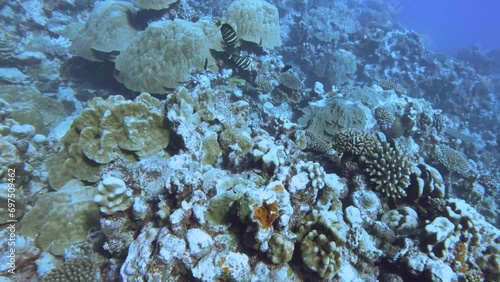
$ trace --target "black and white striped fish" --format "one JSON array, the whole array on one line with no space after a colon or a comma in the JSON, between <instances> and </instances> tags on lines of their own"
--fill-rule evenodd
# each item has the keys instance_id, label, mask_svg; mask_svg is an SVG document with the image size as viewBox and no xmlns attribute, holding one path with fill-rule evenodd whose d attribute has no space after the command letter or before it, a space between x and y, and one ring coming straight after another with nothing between
<instances>
[{"instance_id":1,"label":"black and white striped fish","mask_svg":"<svg viewBox=\"0 0 500 282\"><path fill-rule=\"evenodd\" d=\"M243 70L245 70L247 71L251 69L251 60L247 57L236 55L230 55L229 58L237 67Z\"/></svg>"},{"instance_id":2,"label":"black and white striped fish","mask_svg":"<svg viewBox=\"0 0 500 282\"><path fill-rule=\"evenodd\" d=\"M226 23L222 24L219 20L216 25L220 27L222 38L226 45L231 46L235 46L238 41L238 36L232 26Z\"/></svg>"}]
</instances>

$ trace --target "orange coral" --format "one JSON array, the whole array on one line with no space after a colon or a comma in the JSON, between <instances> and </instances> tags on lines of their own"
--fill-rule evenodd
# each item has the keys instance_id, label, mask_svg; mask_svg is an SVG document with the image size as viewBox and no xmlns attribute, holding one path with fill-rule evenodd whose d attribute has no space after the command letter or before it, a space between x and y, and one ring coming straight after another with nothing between
<instances>
[{"instance_id":1,"label":"orange coral","mask_svg":"<svg viewBox=\"0 0 500 282\"><path fill-rule=\"evenodd\" d=\"M253 206L253 212L254 210L253 220L259 221L263 229L267 229L271 227L273 222L279 217L278 205L277 201L270 204L268 204L263 201L263 205L259 207L256 203Z\"/></svg>"},{"instance_id":2,"label":"orange coral","mask_svg":"<svg viewBox=\"0 0 500 282\"><path fill-rule=\"evenodd\" d=\"M455 254L456 263L457 267L456 271L460 273L467 273L466 256L467 248L464 242L460 242L457 244L457 248Z\"/></svg>"}]
</instances>

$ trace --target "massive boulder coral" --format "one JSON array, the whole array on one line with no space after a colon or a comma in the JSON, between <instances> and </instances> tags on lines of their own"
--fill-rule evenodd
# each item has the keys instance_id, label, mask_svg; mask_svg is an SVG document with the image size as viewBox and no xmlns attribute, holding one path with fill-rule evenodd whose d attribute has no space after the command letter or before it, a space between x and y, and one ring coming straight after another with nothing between
<instances>
[{"instance_id":1,"label":"massive boulder coral","mask_svg":"<svg viewBox=\"0 0 500 282\"><path fill-rule=\"evenodd\" d=\"M124 50L132 40L137 36L138 32L130 23L130 17L136 14L134 7L130 3L123 1L115 1L112 0L103 2L97 2L93 10L90 14L85 25L78 36L74 39L71 46L71 50L75 52L79 56L91 61L104 61L106 57L105 53Z\"/></svg>"},{"instance_id":2,"label":"massive boulder coral","mask_svg":"<svg viewBox=\"0 0 500 282\"><path fill-rule=\"evenodd\" d=\"M160 10L168 8L173 3L177 2L177 0L133 0L130 2L136 6L142 9L153 10Z\"/></svg>"},{"instance_id":3,"label":"massive boulder coral","mask_svg":"<svg viewBox=\"0 0 500 282\"><path fill-rule=\"evenodd\" d=\"M116 70L115 77L128 88L135 91L143 91L156 94L164 94L167 88L174 88L189 80L192 68L202 71L207 69L214 72L218 71L214 59L211 55L209 48L213 45L212 40L208 38L203 29L204 25L183 20L178 19L171 21L164 20L152 23L133 40L127 48L116 57Z\"/></svg>"},{"instance_id":4,"label":"massive boulder coral","mask_svg":"<svg viewBox=\"0 0 500 282\"><path fill-rule=\"evenodd\" d=\"M233 26L233 27L241 39L247 41L255 43L262 47L269 48L279 47L282 43L280 33L278 9L272 5L262 0L235 0L229 7L225 15L226 22Z\"/></svg>"},{"instance_id":5,"label":"massive boulder coral","mask_svg":"<svg viewBox=\"0 0 500 282\"><path fill-rule=\"evenodd\" d=\"M99 226L99 214L98 207L93 200L95 189L89 186L84 186L79 180L72 180L62 187L56 192L51 192L40 196L36 204L24 217L21 223L21 234L28 236L36 240L37 245L42 249L50 252L55 255L60 255L64 254L64 249L87 239L88 231Z\"/></svg>"},{"instance_id":6,"label":"massive boulder coral","mask_svg":"<svg viewBox=\"0 0 500 282\"><path fill-rule=\"evenodd\" d=\"M169 144L169 131L164 125L164 115L162 103L157 99L144 92L133 101L127 101L121 96L110 96L105 100L98 98L91 101L86 109L73 122L70 129L61 140L62 149L48 160L46 164L49 175L49 181L52 188L57 189L72 178L93 182L97 182L100 177L100 173L104 165L118 158L124 158L134 161L140 158L146 158L163 149Z\"/></svg>"},{"instance_id":7,"label":"massive boulder coral","mask_svg":"<svg viewBox=\"0 0 500 282\"><path fill-rule=\"evenodd\" d=\"M304 115L298 119L298 124L304 127L320 139L329 142L336 133L349 129L358 130L367 130L369 126L368 123L368 118L369 110L364 106L359 103L353 103L345 99L338 98L329 100L325 104L312 104L302 109Z\"/></svg>"}]
</instances>

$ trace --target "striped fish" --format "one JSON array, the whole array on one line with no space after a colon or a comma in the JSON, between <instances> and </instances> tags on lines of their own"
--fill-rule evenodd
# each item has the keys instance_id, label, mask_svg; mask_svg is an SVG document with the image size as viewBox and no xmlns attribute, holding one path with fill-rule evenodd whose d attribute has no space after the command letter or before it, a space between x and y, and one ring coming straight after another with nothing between
<instances>
[{"instance_id":1,"label":"striped fish","mask_svg":"<svg viewBox=\"0 0 500 282\"><path fill-rule=\"evenodd\" d=\"M237 67L243 70L245 70L247 71L251 69L251 62L249 58L237 55L230 55L229 58Z\"/></svg>"},{"instance_id":2,"label":"striped fish","mask_svg":"<svg viewBox=\"0 0 500 282\"><path fill-rule=\"evenodd\" d=\"M235 46L238 41L238 36L232 26L226 23L225 23L220 26L220 29L222 37L222 38L226 44L226 45L231 46Z\"/></svg>"}]
</instances>

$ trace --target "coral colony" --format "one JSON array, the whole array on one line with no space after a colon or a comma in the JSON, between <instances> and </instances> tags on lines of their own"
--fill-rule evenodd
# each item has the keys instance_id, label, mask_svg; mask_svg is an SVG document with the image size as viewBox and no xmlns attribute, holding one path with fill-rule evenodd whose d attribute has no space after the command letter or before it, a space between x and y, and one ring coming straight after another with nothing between
<instances>
[{"instance_id":1,"label":"coral colony","mask_svg":"<svg viewBox=\"0 0 500 282\"><path fill-rule=\"evenodd\" d=\"M325 7L311 1L264 0L198 1L190 0L72 1L0 1L0 82L0 176L1 180L0 281L468 281L500 281L499 161L498 78L476 71L469 63L429 52L418 34L391 21L393 16L384 1L332 1Z\"/></svg>"}]
</instances>

